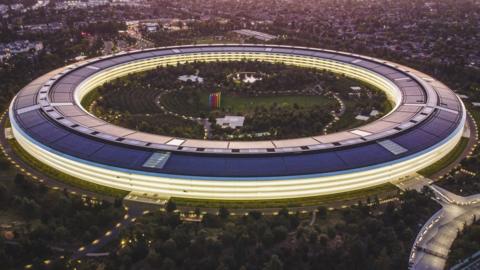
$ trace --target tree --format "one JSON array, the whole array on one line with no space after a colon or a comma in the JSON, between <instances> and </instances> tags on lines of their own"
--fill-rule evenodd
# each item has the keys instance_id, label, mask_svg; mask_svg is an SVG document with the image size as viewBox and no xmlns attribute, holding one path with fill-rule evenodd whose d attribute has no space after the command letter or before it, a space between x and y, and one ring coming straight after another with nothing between
<instances>
[{"instance_id":1,"label":"tree","mask_svg":"<svg viewBox=\"0 0 480 270\"><path fill-rule=\"evenodd\" d=\"M325 219L327 217L328 211L327 213L327 208L324 206L320 206L316 209L318 210L317 214L320 219Z\"/></svg>"},{"instance_id":2,"label":"tree","mask_svg":"<svg viewBox=\"0 0 480 270\"><path fill-rule=\"evenodd\" d=\"M258 220L262 217L262 213L258 211L251 211L250 213L249 211L249 216L256 220Z\"/></svg>"},{"instance_id":3,"label":"tree","mask_svg":"<svg viewBox=\"0 0 480 270\"><path fill-rule=\"evenodd\" d=\"M269 229L267 229L263 234L261 238L262 239L262 243L267 247L269 247L274 243L275 237L271 230Z\"/></svg>"},{"instance_id":4,"label":"tree","mask_svg":"<svg viewBox=\"0 0 480 270\"><path fill-rule=\"evenodd\" d=\"M285 240L288 233L288 229L285 226L281 225L282 226L277 226L273 229L273 233L275 242L279 242L280 241Z\"/></svg>"},{"instance_id":5,"label":"tree","mask_svg":"<svg viewBox=\"0 0 480 270\"><path fill-rule=\"evenodd\" d=\"M221 227L221 221L219 216L211 214L207 214L203 216L202 222L206 227L210 227L217 228Z\"/></svg>"},{"instance_id":6,"label":"tree","mask_svg":"<svg viewBox=\"0 0 480 270\"><path fill-rule=\"evenodd\" d=\"M7 200L9 196L8 197L8 192L6 186L4 184L0 183L0 208L3 208L3 206L7 206L2 202L8 201Z\"/></svg>"},{"instance_id":7,"label":"tree","mask_svg":"<svg viewBox=\"0 0 480 270\"><path fill-rule=\"evenodd\" d=\"M391 262L392 262L390 257L387 253L386 249L384 248L383 248L378 258L375 260L374 265L374 269L376 270L391 269L392 267Z\"/></svg>"},{"instance_id":8,"label":"tree","mask_svg":"<svg viewBox=\"0 0 480 270\"><path fill-rule=\"evenodd\" d=\"M14 179L14 181L16 186L25 190L29 187L28 183L23 174L19 174L17 173Z\"/></svg>"},{"instance_id":9,"label":"tree","mask_svg":"<svg viewBox=\"0 0 480 270\"><path fill-rule=\"evenodd\" d=\"M10 167L10 163L7 162L3 160L0 160L0 170L6 170Z\"/></svg>"},{"instance_id":10,"label":"tree","mask_svg":"<svg viewBox=\"0 0 480 270\"><path fill-rule=\"evenodd\" d=\"M148 246L145 239L140 235L136 235L138 236L131 249L131 255L130 253L133 262L136 262L141 260L145 258L148 254Z\"/></svg>"},{"instance_id":11,"label":"tree","mask_svg":"<svg viewBox=\"0 0 480 270\"><path fill-rule=\"evenodd\" d=\"M222 205L219 209L219 216L223 219L225 219L229 217L230 213L228 209L223 206Z\"/></svg>"},{"instance_id":12,"label":"tree","mask_svg":"<svg viewBox=\"0 0 480 270\"><path fill-rule=\"evenodd\" d=\"M162 264L163 260L162 256L160 255L156 252L152 250L151 249L148 253L146 260L151 267L155 269L159 268Z\"/></svg>"},{"instance_id":13,"label":"tree","mask_svg":"<svg viewBox=\"0 0 480 270\"><path fill-rule=\"evenodd\" d=\"M176 244L175 240L171 239L168 239L168 240L164 242L162 246L162 250L163 254L164 254L169 257L173 257L176 253L177 248L177 244Z\"/></svg>"},{"instance_id":14,"label":"tree","mask_svg":"<svg viewBox=\"0 0 480 270\"><path fill-rule=\"evenodd\" d=\"M175 269L175 265L176 265L174 261L171 259L167 257L168 258L163 259L163 261L160 269L163 270L171 270Z\"/></svg>"},{"instance_id":15,"label":"tree","mask_svg":"<svg viewBox=\"0 0 480 270\"><path fill-rule=\"evenodd\" d=\"M63 226L60 226L55 229L54 236L57 241L65 241L69 233L67 229Z\"/></svg>"},{"instance_id":16,"label":"tree","mask_svg":"<svg viewBox=\"0 0 480 270\"><path fill-rule=\"evenodd\" d=\"M166 204L165 209L168 213L170 213L176 210L176 205L174 201L170 199Z\"/></svg>"},{"instance_id":17,"label":"tree","mask_svg":"<svg viewBox=\"0 0 480 270\"><path fill-rule=\"evenodd\" d=\"M288 217L289 216L289 212L287 208L283 207L285 208L280 209L278 213L279 217L280 216Z\"/></svg>"},{"instance_id":18,"label":"tree","mask_svg":"<svg viewBox=\"0 0 480 270\"><path fill-rule=\"evenodd\" d=\"M433 191L426 185L422 188L421 193L423 194L427 197L433 197L434 195Z\"/></svg>"},{"instance_id":19,"label":"tree","mask_svg":"<svg viewBox=\"0 0 480 270\"><path fill-rule=\"evenodd\" d=\"M120 198L116 197L114 201L114 206L117 208L121 207L123 203L123 198Z\"/></svg>"},{"instance_id":20,"label":"tree","mask_svg":"<svg viewBox=\"0 0 480 270\"><path fill-rule=\"evenodd\" d=\"M271 256L270 260L266 263L264 268L262 269L265 270L283 270L283 263L280 259L278 255L275 254Z\"/></svg>"}]
</instances>

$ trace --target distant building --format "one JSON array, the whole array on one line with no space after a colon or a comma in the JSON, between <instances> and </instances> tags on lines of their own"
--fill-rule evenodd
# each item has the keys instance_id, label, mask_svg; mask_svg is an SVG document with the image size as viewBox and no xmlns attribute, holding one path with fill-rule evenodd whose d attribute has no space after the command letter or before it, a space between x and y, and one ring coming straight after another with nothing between
<instances>
[{"instance_id":1,"label":"distant building","mask_svg":"<svg viewBox=\"0 0 480 270\"><path fill-rule=\"evenodd\" d=\"M172 21L171 23L167 23L163 24L163 28L169 31L174 31L187 30L188 28L188 26L182 21Z\"/></svg>"},{"instance_id":2,"label":"distant building","mask_svg":"<svg viewBox=\"0 0 480 270\"><path fill-rule=\"evenodd\" d=\"M17 41L9 43L4 44L0 44L0 62L1 62L9 58L10 56L22 53L26 53L30 52L35 53L44 49L43 44L42 42L33 42L26 40L19 40L21 41Z\"/></svg>"},{"instance_id":3,"label":"distant building","mask_svg":"<svg viewBox=\"0 0 480 270\"><path fill-rule=\"evenodd\" d=\"M351 87L350 88L350 89L356 92L361 91L362 88L358 86L353 86Z\"/></svg>"},{"instance_id":4,"label":"distant building","mask_svg":"<svg viewBox=\"0 0 480 270\"><path fill-rule=\"evenodd\" d=\"M140 21L138 20L132 20L128 21L125 21L126 26L129 27L138 27L140 23Z\"/></svg>"},{"instance_id":5,"label":"distant building","mask_svg":"<svg viewBox=\"0 0 480 270\"><path fill-rule=\"evenodd\" d=\"M248 76L250 75L246 75L244 79L243 80L244 83L253 83L259 80L262 80L262 78L255 77L254 75Z\"/></svg>"},{"instance_id":6,"label":"distant building","mask_svg":"<svg viewBox=\"0 0 480 270\"><path fill-rule=\"evenodd\" d=\"M0 63L7 59L8 59L8 55L5 53L1 51L0 52Z\"/></svg>"},{"instance_id":7,"label":"distant building","mask_svg":"<svg viewBox=\"0 0 480 270\"><path fill-rule=\"evenodd\" d=\"M11 7L10 8L13 10L17 11L23 9L24 5L22 4L13 4L9 6Z\"/></svg>"},{"instance_id":8,"label":"distant building","mask_svg":"<svg viewBox=\"0 0 480 270\"><path fill-rule=\"evenodd\" d=\"M159 24L155 22L151 22L147 23L144 23L143 25L146 31L151 33L153 32L157 32L159 29Z\"/></svg>"},{"instance_id":9,"label":"distant building","mask_svg":"<svg viewBox=\"0 0 480 270\"><path fill-rule=\"evenodd\" d=\"M55 9L59 10L62 9L81 9L90 8L109 5L112 6L146 6L146 4L141 2L143 0L90 0L86 1L82 0L68 0L63 2L59 2L55 4Z\"/></svg>"},{"instance_id":10,"label":"distant building","mask_svg":"<svg viewBox=\"0 0 480 270\"><path fill-rule=\"evenodd\" d=\"M0 5L0 15L2 15L8 12L9 9L7 5L1 4Z\"/></svg>"},{"instance_id":11,"label":"distant building","mask_svg":"<svg viewBox=\"0 0 480 270\"><path fill-rule=\"evenodd\" d=\"M87 8L87 2L79 1L71 1L71 0L69 1L59 2L55 4L55 9L59 10L66 9L85 8Z\"/></svg>"},{"instance_id":12,"label":"distant building","mask_svg":"<svg viewBox=\"0 0 480 270\"><path fill-rule=\"evenodd\" d=\"M245 117L241 116L226 116L222 118L216 118L216 123L222 127L222 128L226 128L229 127L234 129L240 127L242 127L244 124Z\"/></svg>"},{"instance_id":13,"label":"distant building","mask_svg":"<svg viewBox=\"0 0 480 270\"><path fill-rule=\"evenodd\" d=\"M22 28L24 33L25 32L46 33L50 33L62 30L64 27L62 23L60 22L55 22L46 24L24 25Z\"/></svg>"},{"instance_id":14,"label":"distant building","mask_svg":"<svg viewBox=\"0 0 480 270\"><path fill-rule=\"evenodd\" d=\"M74 58L76 62L77 61L81 61L86 59L87 57L84 55L80 55Z\"/></svg>"},{"instance_id":15,"label":"distant building","mask_svg":"<svg viewBox=\"0 0 480 270\"><path fill-rule=\"evenodd\" d=\"M144 0L111 0L110 6L124 6L141 7L146 7L150 6L149 4L144 2Z\"/></svg>"},{"instance_id":16,"label":"distant building","mask_svg":"<svg viewBox=\"0 0 480 270\"><path fill-rule=\"evenodd\" d=\"M269 41L277 38L277 36L276 36L261 32L247 29L242 29L240 30L235 30L234 32L239 35L244 36L251 38L255 38L259 40L265 41Z\"/></svg>"},{"instance_id":17,"label":"distant building","mask_svg":"<svg viewBox=\"0 0 480 270\"><path fill-rule=\"evenodd\" d=\"M359 115L358 115L354 118L361 121L367 121L371 118L369 116Z\"/></svg>"},{"instance_id":18,"label":"distant building","mask_svg":"<svg viewBox=\"0 0 480 270\"><path fill-rule=\"evenodd\" d=\"M377 110L373 110L370 112L370 116L373 117L375 117L379 115L381 113Z\"/></svg>"},{"instance_id":19,"label":"distant building","mask_svg":"<svg viewBox=\"0 0 480 270\"><path fill-rule=\"evenodd\" d=\"M190 81L192 82L203 83L204 79L201 77L194 75L183 75L178 77L178 80L186 82Z\"/></svg>"}]
</instances>

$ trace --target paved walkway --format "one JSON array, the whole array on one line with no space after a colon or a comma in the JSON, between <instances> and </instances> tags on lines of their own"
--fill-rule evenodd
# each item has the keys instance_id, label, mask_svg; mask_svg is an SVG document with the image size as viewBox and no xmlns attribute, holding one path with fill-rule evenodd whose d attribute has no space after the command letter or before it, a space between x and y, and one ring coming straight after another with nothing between
<instances>
[{"instance_id":1,"label":"paved walkway","mask_svg":"<svg viewBox=\"0 0 480 270\"><path fill-rule=\"evenodd\" d=\"M438 186L432 185L431 188L436 197L435 199L442 205L442 209L433 215L425 224L418 234L413 246L409 260L411 269L420 270L436 270L444 269L451 245L457 236L459 231L463 229L465 225L471 224L475 217L480 217L480 194L467 197L462 197L452 193Z\"/></svg>"},{"instance_id":2,"label":"paved walkway","mask_svg":"<svg viewBox=\"0 0 480 270\"><path fill-rule=\"evenodd\" d=\"M71 260L77 260L85 256L94 256L104 247L113 240L117 239L122 229L127 228L134 224L137 218L143 214L149 213L147 211L137 205L130 205L127 210L122 220L109 230L101 237L95 240L91 243L89 245L80 247L80 248L70 256Z\"/></svg>"},{"instance_id":3,"label":"paved walkway","mask_svg":"<svg viewBox=\"0 0 480 270\"><path fill-rule=\"evenodd\" d=\"M395 183L401 190L414 189L420 192L426 185L435 193L435 200L441 204L442 209L435 213L424 225L418 234L411 251L409 261L411 269L420 270L437 270L444 269L450 248L458 233L464 226L472 223L474 217L480 217L480 194L464 197L455 194L433 184L434 179L438 179L449 172L454 168L467 156L473 151L478 140L478 130L475 122L469 114L467 120L467 126L464 136L470 139L462 154L455 161L432 176L431 179L418 175L406 180Z\"/></svg>"}]
</instances>

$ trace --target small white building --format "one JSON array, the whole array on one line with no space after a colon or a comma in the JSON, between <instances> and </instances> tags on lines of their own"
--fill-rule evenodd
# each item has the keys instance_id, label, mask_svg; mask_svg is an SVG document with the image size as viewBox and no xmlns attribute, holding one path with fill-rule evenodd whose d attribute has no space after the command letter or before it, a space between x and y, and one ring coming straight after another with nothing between
<instances>
[{"instance_id":1,"label":"small white building","mask_svg":"<svg viewBox=\"0 0 480 270\"><path fill-rule=\"evenodd\" d=\"M375 117L379 115L381 113L377 110L373 110L370 112L370 116L373 117Z\"/></svg>"},{"instance_id":2,"label":"small white building","mask_svg":"<svg viewBox=\"0 0 480 270\"><path fill-rule=\"evenodd\" d=\"M269 41L277 38L277 36L276 36L261 32L248 29L242 29L240 30L235 30L234 32L239 35L248 37L253 38L264 41Z\"/></svg>"},{"instance_id":3,"label":"small white building","mask_svg":"<svg viewBox=\"0 0 480 270\"><path fill-rule=\"evenodd\" d=\"M87 57L84 55L80 55L74 58L76 62L77 61L81 61L86 59Z\"/></svg>"},{"instance_id":4,"label":"small white building","mask_svg":"<svg viewBox=\"0 0 480 270\"><path fill-rule=\"evenodd\" d=\"M367 121L371 118L369 116L359 115L358 115L354 118L361 121Z\"/></svg>"},{"instance_id":5,"label":"small white building","mask_svg":"<svg viewBox=\"0 0 480 270\"><path fill-rule=\"evenodd\" d=\"M150 22L142 24L144 25L146 31L151 33L153 32L157 32L159 29L159 24L155 22Z\"/></svg>"},{"instance_id":6,"label":"small white building","mask_svg":"<svg viewBox=\"0 0 480 270\"><path fill-rule=\"evenodd\" d=\"M240 127L242 127L244 124L245 117L241 116L226 116L222 118L216 118L216 123L222 127L223 128L229 127L234 129Z\"/></svg>"},{"instance_id":7,"label":"small white building","mask_svg":"<svg viewBox=\"0 0 480 270\"><path fill-rule=\"evenodd\" d=\"M262 80L262 78L258 78L253 75L250 76L248 75L247 74L243 80L244 83L253 83L259 80Z\"/></svg>"},{"instance_id":8,"label":"small white building","mask_svg":"<svg viewBox=\"0 0 480 270\"><path fill-rule=\"evenodd\" d=\"M183 75L178 77L178 80L185 82L191 81L192 82L203 83L204 79L201 77L194 75Z\"/></svg>"},{"instance_id":9,"label":"small white building","mask_svg":"<svg viewBox=\"0 0 480 270\"><path fill-rule=\"evenodd\" d=\"M351 89L352 90L356 92L361 91L362 88L359 86L352 86L350 87Z\"/></svg>"}]
</instances>

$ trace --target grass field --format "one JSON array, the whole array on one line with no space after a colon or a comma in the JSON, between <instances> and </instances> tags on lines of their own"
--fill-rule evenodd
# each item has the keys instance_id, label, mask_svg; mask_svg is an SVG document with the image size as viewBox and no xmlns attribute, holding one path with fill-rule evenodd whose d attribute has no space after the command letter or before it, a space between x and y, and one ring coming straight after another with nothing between
<instances>
[{"instance_id":1,"label":"grass field","mask_svg":"<svg viewBox=\"0 0 480 270\"><path fill-rule=\"evenodd\" d=\"M227 94L222 94L221 103L221 108L224 108L228 112L245 115L246 114L253 113L254 108L259 106L270 107L275 103L280 106L288 105L292 106L296 104L303 107L311 107L316 105L323 106L328 106L337 103L333 98L324 96L310 96L302 95L280 96L262 96L252 97L238 96ZM201 98L202 107L208 108L208 93L202 93Z\"/></svg>"},{"instance_id":2,"label":"grass field","mask_svg":"<svg viewBox=\"0 0 480 270\"><path fill-rule=\"evenodd\" d=\"M90 191L101 194L115 197L119 197L124 198L128 193L128 191L121 190L108 187L96 184L79 179L59 171L41 162L37 159L24 150L18 143L15 139L9 140L9 142L12 148L19 157L26 163L30 166L48 177L73 186Z\"/></svg>"},{"instance_id":3,"label":"grass field","mask_svg":"<svg viewBox=\"0 0 480 270\"><path fill-rule=\"evenodd\" d=\"M257 106L270 107L275 103L278 105L288 105L292 106L296 104L300 106L308 108L316 105L323 106L336 106L336 102L332 97L320 96L295 95L283 96L258 96L254 97L231 95L233 94L222 93L221 102L221 109L229 113L244 115L252 113ZM187 102L181 93L175 91L168 94L163 95L161 99L161 103L168 110L183 115L192 116L196 117L202 114L208 114L210 110L208 102L209 98L209 92L201 92L199 99L198 109Z\"/></svg>"},{"instance_id":4,"label":"grass field","mask_svg":"<svg viewBox=\"0 0 480 270\"><path fill-rule=\"evenodd\" d=\"M270 208L293 207L318 206L325 205L336 202L345 201L356 202L360 201L365 202L369 196L373 201L373 196L383 194L384 197L392 197L398 194L399 189L391 183L387 183L381 185L361 190L335 194L301 198L275 200L253 201L236 201L214 200L206 200L179 198L173 197L172 199L176 204L178 206L191 207L195 207L218 208L222 206L228 208L237 209L241 208L252 209Z\"/></svg>"},{"instance_id":5,"label":"grass field","mask_svg":"<svg viewBox=\"0 0 480 270\"><path fill-rule=\"evenodd\" d=\"M438 161L431 165L417 172L421 175L426 176L424 177L429 177L446 167L456 160L462 153L467 145L468 145L469 139L467 138L461 138L460 142L456 145L454 149L444 157Z\"/></svg>"}]
</instances>

